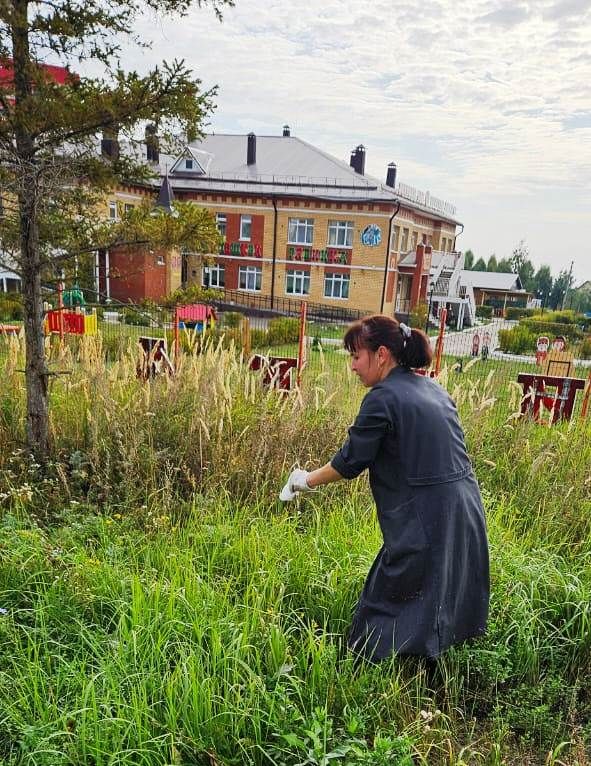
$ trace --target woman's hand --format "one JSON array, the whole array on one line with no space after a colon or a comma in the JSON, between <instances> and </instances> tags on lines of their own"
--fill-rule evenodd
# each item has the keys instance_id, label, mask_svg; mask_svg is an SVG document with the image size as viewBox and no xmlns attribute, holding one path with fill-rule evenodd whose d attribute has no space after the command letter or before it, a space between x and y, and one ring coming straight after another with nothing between
<instances>
[{"instance_id":1,"label":"woman's hand","mask_svg":"<svg viewBox=\"0 0 591 766\"><path fill-rule=\"evenodd\" d=\"M299 492L308 492L313 491L313 488L309 486L307 479L309 475L309 472L299 468L293 470L279 496L280 500L285 501L293 500Z\"/></svg>"}]
</instances>

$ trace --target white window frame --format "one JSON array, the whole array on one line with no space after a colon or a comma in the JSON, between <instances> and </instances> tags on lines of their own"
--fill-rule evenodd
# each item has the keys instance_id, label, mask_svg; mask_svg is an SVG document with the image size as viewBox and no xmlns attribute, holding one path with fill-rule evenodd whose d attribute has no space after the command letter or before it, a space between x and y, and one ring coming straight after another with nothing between
<instances>
[{"instance_id":1,"label":"white window frame","mask_svg":"<svg viewBox=\"0 0 591 766\"><path fill-rule=\"evenodd\" d=\"M353 244L354 221L346 221L340 220L329 220L328 225L328 247L348 248L352 248Z\"/></svg>"},{"instance_id":2,"label":"white window frame","mask_svg":"<svg viewBox=\"0 0 591 766\"><path fill-rule=\"evenodd\" d=\"M309 246L313 244L314 230L314 219L304 218L288 218L288 244L299 245L307 245Z\"/></svg>"},{"instance_id":3,"label":"white window frame","mask_svg":"<svg viewBox=\"0 0 591 766\"><path fill-rule=\"evenodd\" d=\"M202 272L202 286L214 289L225 289L225 267L221 264L214 264L207 266L203 265ZM206 282L206 273L209 277L209 283Z\"/></svg>"},{"instance_id":4,"label":"white window frame","mask_svg":"<svg viewBox=\"0 0 591 766\"><path fill-rule=\"evenodd\" d=\"M126 214L130 212L134 209L135 209L135 205L131 203L125 203L124 207L124 211Z\"/></svg>"},{"instance_id":5,"label":"white window frame","mask_svg":"<svg viewBox=\"0 0 591 766\"><path fill-rule=\"evenodd\" d=\"M404 252L403 253L408 251L409 228L403 228L402 231L402 237L401 241L400 252Z\"/></svg>"},{"instance_id":6,"label":"white window frame","mask_svg":"<svg viewBox=\"0 0 591 766\"><path fill-rule=\"evenodd\" d=\"M252 231L252 215L240 215L240 241L251 241ZM248 225L248 237L244 233L244 228Z\"/></svg>"},{"instance_id":7,"label":"white window frame","mask_svg":"<svg viewBox=\"0 0 591 766\"><path fill-rule=\"evenodd\" d=\"M118 220L119 218L118 210L118 206L116 201L111 200L109 203L109 219L113 221Z\"/></svg>"},{"instance_id":8,"label":"white window frame","mask_svg":"<svg viewBox=\"0 0 591 766\"><path fill-rule=\"evenodd\" d=\"M238 290L246 292L261 292L262 286L262 268L254 266L240 266L239 269ZM242 286L243 276L245 287Z\"/></svg>"},{"instance_id":9,"label":"white window frame","mask_svg":"<svg viewBox=\"0 0 591 766\"><path fill-rule=\"evenodd\" d=\"M287 295L302 296L310 295L310 272L305 270L287 269L286 272L285 292ZM291 282L292 290L289 289Z\"/></svg>"},{"instance_id":10,"label":"white window frame","mask_svg":"<svg viewBox=\"0 0 591 766\"><path fill-rule=\"evenodd\" d=\"M226 239L227 225L227 217L226 213L216 213L216 226L218 233L224 237L224 241Z\"/></svg>"},{"instance_id":11,"label":"white window frame","mask_svg":"<svg viewBox=\"0 0 591 766\"><path fill-rule=\"evenodd\" d=\"M192 170L194 161L192 158L186 158L185 161L185 169L188 170Z\"/></svg>"},{"instance_id":12,"label":"white window frame","mask_svg":"<svg viewBox=\"0 0 591 766\"><path fill-rule=\"evenodd\" d=\"M341 300L348 300L350 291L350 274L339 272L325 272L324 277L324 297L327 298ZM347 295L342 295L344 291ZM344 289L346 285L346 292Z\"/></svg>"},{"instance_id":13,"label":"white window frame","mask_svg":"<svg viewBox=\"0 0 591 766\"><path fill-rule=\"evenodd\" d=\"M401 229L399 225L395 225L392 230L392 235L391 250L398 251L398 246L399 248Z\"/></svg>"}]
</instances>

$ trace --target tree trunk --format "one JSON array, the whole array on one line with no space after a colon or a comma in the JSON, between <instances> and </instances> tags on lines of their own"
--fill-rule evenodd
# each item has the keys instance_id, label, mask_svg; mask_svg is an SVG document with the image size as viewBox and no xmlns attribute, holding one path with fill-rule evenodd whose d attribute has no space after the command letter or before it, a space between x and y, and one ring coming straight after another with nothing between
<instances>
[{"instance_id":1,"label":"tree trunk","mask_svg":"<svg viewBox=\"0 0 591 766\"><path fill-rule=\"evenodd\" d=\"M21 221L24 217L28 225L21 236L22 281L26 354L26 366L25 371L27 398L27 444L41 463L48 458L49 444L48 370L45 357L42 301L38 246L35 215L30 216L27 210L26 199L21 209Z\"/></svg>"},{"instance_id":2,"label":"tree trunk","mask_svg":"<svg viewBox=\"0 0 591 766\"><path fill-rule=\"evenodd\" d=\"M19 172L18 199L20 223L21 260L26 354L26 366L25 371L27 398L27 444L40 462L47 460L49 447L48 373L44 348L44 342L38 221L39 181L35 158L35 145L28 122L25 106L32 93L31 70L32 65L29 46L28 9L28 0L14 0L12 19L13 62L14 70L16 158Z\"/></svg>"}]
</instances>

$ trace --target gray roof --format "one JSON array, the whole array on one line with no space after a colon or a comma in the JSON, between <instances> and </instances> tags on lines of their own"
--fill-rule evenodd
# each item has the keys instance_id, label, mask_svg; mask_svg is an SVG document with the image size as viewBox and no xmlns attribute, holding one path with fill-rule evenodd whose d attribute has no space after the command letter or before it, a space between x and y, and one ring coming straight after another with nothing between
<instances>
[{"instance_id":1,"label":"gray roof","mask_svg":"<svg viewBox=\"0 0 591 766\"><path fill-rule=\"evenodd\" d=\"M248 135L212 134L187 146L187 157L196 160L193 170L184 170L178 156L159 154L160 175L164 176L167 169L172 186L176 193L192 190L307 197L337 201L382 202L396 204L399 200L406 206L420 211L435 219L456 223L455 218L436 210L427 204L420 204L407 198L397 190L370 176L358 174L348 163L339 160L295 136L256 136L256 163L250 166L246 163Z\"/></svg>"},{"instance_id":2,"label":"gray roof","mask_svg":"<svg viewBox=\"0 0 591 766\"><path fill-rule=\"evenodd\" d=\"M525 292L518 274L514 273L487 272L467 270L462 270L461 275L461 284L465 285L469 284L474 288L504 291L520 291Z\"/></svg>"}]
</instances>

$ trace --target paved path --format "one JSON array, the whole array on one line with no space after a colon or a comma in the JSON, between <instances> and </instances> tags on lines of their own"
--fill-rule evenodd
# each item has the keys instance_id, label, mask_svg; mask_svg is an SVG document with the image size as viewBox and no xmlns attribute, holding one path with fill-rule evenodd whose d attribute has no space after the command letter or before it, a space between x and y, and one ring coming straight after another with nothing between
<instances>
[{"instance_id":1,"label":"paved path","mask_svg":"<svg viewBox=\"0 0 591 766\"><path fill-rule=\"evenodd\" d=\"M462 331L446 333L444 341L444 354L459 357L468 357L472 355L472 347L474 334L478 332L480 339L479 350L481 350L483 339L485 332L490 333L490 338L489 349L491 353L499 346L498 335L499 330L504 329L509 329L517 323L501 319L495 319L488 323L479 326L468 328ZM437 337L431 337L431 344L434 348L436 343Z\"/></svg>"}]
</instances>

